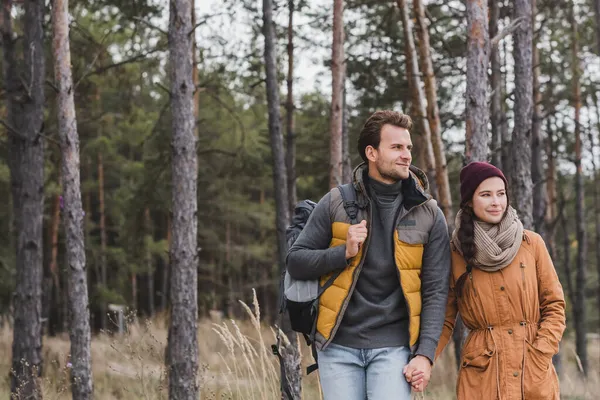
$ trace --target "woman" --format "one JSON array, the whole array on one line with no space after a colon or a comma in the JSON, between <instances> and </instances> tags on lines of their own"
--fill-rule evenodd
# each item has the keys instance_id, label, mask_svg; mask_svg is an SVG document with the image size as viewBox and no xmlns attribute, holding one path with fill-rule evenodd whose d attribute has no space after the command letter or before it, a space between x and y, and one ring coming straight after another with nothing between
<instances>
[{"instance_id":1,"label":"woman","mask_svg":"<svg viewBox=\"0 0 600 400\"><path fill-rule=\"evenodd\" d=\"M461 208L456 218L456 228L452 236L452 267L445 323L438 347L436 357L441 353L451 337L458 311L470 332L463 346L457 388L458 399L559 399L559 387L557 375L552 362L552 356L557 353L565 325L565 306L563 290L544 242L538 234L524 229L514 209L509 206L506 178L499 169L487 163L473 162L463 168L460 174ZM419 383L419 375L412 378L413 387Z\"/></svg>"}]
</instances>

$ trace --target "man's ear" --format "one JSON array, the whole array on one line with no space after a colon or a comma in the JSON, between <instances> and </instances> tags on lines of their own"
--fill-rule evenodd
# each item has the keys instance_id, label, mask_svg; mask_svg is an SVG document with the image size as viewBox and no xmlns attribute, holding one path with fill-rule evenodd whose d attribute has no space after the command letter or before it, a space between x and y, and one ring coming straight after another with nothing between
<instances>
[{"instance_id":1,"label":"man's ear","mask_svg":"<svg viewBox=\"0 0 600 400\"><path fill-rule=\"evenodd\" d=\"M377 149L370 145L365 148L365 154L368 160L372 162L375 162L377 158Z\"/></svg>"}]
</instances>

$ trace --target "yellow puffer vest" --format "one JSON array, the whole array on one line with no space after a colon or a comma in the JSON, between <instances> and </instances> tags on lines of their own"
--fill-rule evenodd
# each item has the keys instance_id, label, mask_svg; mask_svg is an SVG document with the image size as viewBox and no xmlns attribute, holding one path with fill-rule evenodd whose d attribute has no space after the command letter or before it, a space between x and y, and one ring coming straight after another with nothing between
<instances>
[{"instance_id":1,"label":"yellow puffer vest","mask_svg":"<svg viewBox=\"0 0 600 400\"><path fill-rule=\"evenodd\" d=\"M417 345L420 331L421 297L421 271L423 252L437 213L437 203L424 193L427 183L423 173L411 166L412 193L404 193L405 199L404 204L409 206L401 212L394 232L395 264L399 274L400 283L406 302L409 314L409 335L411 348ZM340 324L363 265L364 255L369 249L369 237L358 254L350 260L349 264L328 289L320 296L315 340L319 349L326 347L332 340ZM339 189L335 188L331 193L332 238L329 247L344 245L351 222L345 210ZM356 168L354 184L360 200L361 192L366 196L362 176L367 167L363 164ZM370 226L370 219L369 207L359 209L357 220L367 220L367 225ZM321 277L320 282L322 286L333 273Z\"/></svg>"}]
</instances>

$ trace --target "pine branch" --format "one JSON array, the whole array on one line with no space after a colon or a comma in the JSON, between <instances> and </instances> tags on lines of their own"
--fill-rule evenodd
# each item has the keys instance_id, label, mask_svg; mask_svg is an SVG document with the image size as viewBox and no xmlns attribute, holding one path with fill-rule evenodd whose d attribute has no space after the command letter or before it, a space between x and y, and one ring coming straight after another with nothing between
<instances>
[{"instance_id":1,"label":"pine branch","mask_svg":"<svg viewBox=\"0 0 600 400\"><path fill-rule=\"evenodd\" d=\"M525 20L524 17L520 17L511 22L511 24L504 29L493 38L491 39L490 43L493 48L497 47L499 43L503 38L512 33L521 26L521 23Z\"/></svg>"},{"instance_id":2,"label":"pine branch","mask_svg":"<svg viewBox=\"0 0 600 400\"><path fill-rule=\"evenodd\" d=\"M8 123L5 121L1 119L0 120L0 125L4 126L7 130L8 133L12 135L18 139L23 139L23 136L14 128Z\"/></svg>"}]
</instances>

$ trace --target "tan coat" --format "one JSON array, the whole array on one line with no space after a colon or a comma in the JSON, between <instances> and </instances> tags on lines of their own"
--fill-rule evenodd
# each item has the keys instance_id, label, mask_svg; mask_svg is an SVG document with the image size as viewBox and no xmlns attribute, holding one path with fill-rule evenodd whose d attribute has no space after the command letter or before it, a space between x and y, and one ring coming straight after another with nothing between
<instances>
[{"instance_id":1,"label":"tan coat","mask_svg":"<svg viewBox=\"0 0 600 400\"><path fill-rule=\"evenodd\" d=\"M525 230L521 247L512 263L499 271L490 273L473 268L471 278L465 282L462 297L457 299L454 288L455 282L466 270L466 264L463 258L456 250L452 249L452 271L445 323L436 356L440 354L452 336L457 311L470 331L462 350L457 389L457 399L495 399L508 400L513 399L540 400L559 399L559 387L557 374L551 361L553 355L557 353L565 326L565 305L563 291L551 259L542 238L536 233Z\"/></svg>"}]
</instances>

